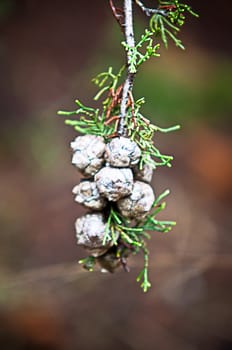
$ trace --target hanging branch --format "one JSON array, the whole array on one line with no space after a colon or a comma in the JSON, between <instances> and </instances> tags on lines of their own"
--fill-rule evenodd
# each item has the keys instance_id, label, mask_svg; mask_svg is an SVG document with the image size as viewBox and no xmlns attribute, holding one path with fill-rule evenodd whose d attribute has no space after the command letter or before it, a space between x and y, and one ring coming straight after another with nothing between
<instances>
[{"instance_id":1,"label":"hanging branch","mask_svg":"<svg viewBox=\"0 0 232 350\"><path fill-rule=\"evenodd\" d=\"M127 75L124 83L120 108L120 118L118 126L118 134L121 136L125 134L125 121L127 106L128 99L130 91L132 91L133 83L135 75L135 73L131 71L130 62L130 50L126 50ZM124 34L125 32L125 38L126 44L129 48L133 49L135 46L134 34L133 27L133 15L132 0L124 0L124 9L125 21L124 25L125 29Z\"/></svg>"},{"instance_id":2,"label":"hanging branch","mask_svg":"<svg viewBox=\"0 0 232 350\"><path fill-rule=\"evenodd\" d=\"M165 10L160 9L156 9L145 7L143 3L139 0L135 0L135 2L147 16L149 16L153 14L159 14L163 16L167 16L167 14Z\"/></svg>"},{"instance_id":3,"label":"hanging branch","mask_svg":"<svg viewBox=\"0 0 232 350\"><path fill-rule=\"evenodd\" d=\"M149 251L147 247L147 240L150 236L148 232L169 232L176 222L159 220L157 216L165 207L163 200L171 191L166 190L157 197L154 193L151 183L153 171L159 166L171 166L172 156L162 154L156 146L153 139L155 132L167 133L179 129L179 125L167 128L161 128L151 122L150 118L145 117L142 112L144 98L134 99L132 92L135 75L142 64L151 58L159 56L159 42L153 40L157 38L167 46L168 39L173 40L178 47L183 48L182 43L176 36L185 19L185 13L196 15L189 6L181 3L177 0L158 0L158 9L146 8L141 0L124 0L124 10L114 6L113 0L108 1L114 16L123 32L125 39L122 43L126 54L126 66L121 68L116 74L111 67L96 76L93 80L99 89L93 100L102 99L102 108L95 108L86 106L76 99L77 108L72 111L59 111L58 114L72 117L64 122L85 136L77 136L71 144L73 152L72 163L86 179L72 189L76 202L83 205L89 210L87 214L77 219L75 224L77 243L87 249L90 255L79 261L87 270L92 271L96 264L100 265L102 271L114 272L120 265L125 271L129 271L126 261L129 256L141 252L144 257L144 266L137 279L145 293L151 286L148 275L149 259ZM135 43L133 27L133 2L140 7L147 16L151 16L148 27L141 35L139 40ZM122 76L126 67L126 76L122 83Z\"/></svg>"}]
</instances>

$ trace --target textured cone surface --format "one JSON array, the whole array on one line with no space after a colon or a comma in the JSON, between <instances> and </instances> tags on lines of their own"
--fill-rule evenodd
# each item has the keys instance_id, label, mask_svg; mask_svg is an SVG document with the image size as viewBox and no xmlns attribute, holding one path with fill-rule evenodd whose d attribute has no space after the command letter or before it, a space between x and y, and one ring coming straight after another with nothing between
<instances>
[{"instance_id":1,"label":"textured cone surface","mask_svg":"<svg viewBox=\"0 0 232 350\"><path fill-rule=\"evenodd\" d=\"M99 192L95 182L91 181L84 181L74 187L72 192L76 195L75 197L75 201L87 207L88 208L95 210L101 210L105 207L107 203L106 199L101 196Z\"/></svg>"},{"instance_id":2,"label":"textured cone surface","mask_svg":"<svg viewBox=\"0 0 232 350\"><path fill-rule=\"evenodd\" d=\"M132 192L133 186L133 174L130 168L121 168L103 167L95 176L95 181L97 185L99 192L110 201L116 201L123 197L127 196Z\"/></svg>"},{"instance_id":3,"label":"textured cone surface","mask_svg":"<svg viewBox=\"0 0 232 350\"><path fill-rule=\"evenodd\" d=\"M87 214L77 219L75 223L76 235L77 240L77 244L84 247L89 250L91 255L95 256L99 256L103 254L113 245L113 241L108 241L104 246L103 241L105 235L106 225L103 215L100 213L94 213L90 214Z\"/></svg>"},{"instance_id":4,"label":"textured cone surface","mask_svg":"<svg viewBox=\"0 0 232 350\"><path fill-rule=\"evenodd\" d=\"M153 174L153 170L154 168L150 165L146 163L144 163L142 169L139 169L139 165L135 165L137 166L133 169L134 173L134 177L136 181L137 180L143 181L147 183L150 183L152 179Z\"/></svg>"},{"instance_id":5,"label":"textured cone surface","mask_svg":"<svg viewBox=\"0 0 232 350\"><path fill-rule=\"evenodd\" d=\"M139 181L135 181L132 193L127 197L120 200L117 203L118 208L120 212L124 217L132 219L134 218L141 219L146 216L146 215L149 211L150 210L155 199L152 187L149 185L143 182Z\"/></svg>"},{"instance_id":6,"label":"textured cone surface","mask_svg":"<svg viewBox=\"0 0 232 350\"><path fill-rule=\"evenodd\" d=\"M125 137L119 137L112 139L106 146L105 158L109 165L115 167L130 167L135 165L139 162L141 155L141 151L140 149L135 142Z\"/></svg>"},{"instance_id":7,"label":"textured cone surface","mask_svg":"<svg viewBox=\"0 0 232 350\"><path fill-rule=\"evenodd\" d=\"M92 176L103 166L104 162L105 143L103 138L99 136L91 135L86 135L82 136L78 136L71 144L71 147L74 152L72 159L72 164L76 166L85 176Z\"/></svg>"}]
</instances>

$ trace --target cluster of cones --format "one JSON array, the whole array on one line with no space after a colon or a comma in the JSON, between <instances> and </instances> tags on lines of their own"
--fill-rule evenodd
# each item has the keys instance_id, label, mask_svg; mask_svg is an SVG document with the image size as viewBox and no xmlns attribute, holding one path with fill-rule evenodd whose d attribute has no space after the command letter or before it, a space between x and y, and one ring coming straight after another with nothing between
<instances>
[{"instance_id":1,"label":"cluster of cones","mask_svg":"<svg viewBox=\"0 0 232 350\"><path fill-rule=\"evenodd\" d=\"M75 196L75 201L89 209L89 212L76 220L75 224L77 244L87 249L90 255L98 260L103 269L113 272L114 268L120 265L121 256L127 256L128 249L121 242L121 234L116 230L110 232L111 228L107 223L107 218L111 207L114 207L122 218L138 221L144 219L149 212L155 199L152 187L149 184L152 178L153 170L146 162L140 170L141 151L137 144L129 138L123 137L115 137L106 143L103 137L94 135L79 136L70 144L73 151L72 164L76 166L83 176L84 176L80 183L73 188L73 193ZM120 255L117 253L121 249Z\"/></svg>"}]
</instances>

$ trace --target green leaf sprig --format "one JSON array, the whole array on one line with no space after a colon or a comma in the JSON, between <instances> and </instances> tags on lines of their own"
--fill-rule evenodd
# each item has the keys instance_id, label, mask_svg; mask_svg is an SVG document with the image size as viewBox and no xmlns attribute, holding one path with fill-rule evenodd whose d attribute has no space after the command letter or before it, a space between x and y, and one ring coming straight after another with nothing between
<instances>
[{"instance_id":1,"label":"green leaf sprig","mask_svg":"<svg viewBox=\"0 0 232 350\"><path fill-rule=\"evenodd\" d=\"M158 0L158 9L146 8L141 0L133 0L147 16L151 16L149 26L141 36L138 42L134 43L133 28L129 28L133 40L128 40L128 33L125 29L125 41L121 42L126 52L127 62L116 74L112 67L96 76L93 81L99 89L94 98L95 101L101 101L101 107L95 108L86 106L78 100L75 101L78 108L71 111L58 111L59 115L67 117L65 124L74 128L78 133L102 136L106 143L116 136L125 136L136 142L142 153L139 165L141 170L146 163L154 169L160 166L171 166L172 156L161 153L154 141L156 132L168 133L180 129L179 125L166 128L162 128L152 123L150 119L144 116L141 111L144 103L144 97L134 100L132 89L135 75L142 64L151 58L160 56L159 51L160 43L154 41L160 39L166 48L170 39L178 48L185 49L178 36L180 29L184 24L188 13L198 18L198 14L192 11L190 6L179 2L179 0L167 1ZM147 241L150 237L150 232L169 232L176 225L174 221L157 220L157 215L165 209L166 203L162 200L171 192L167 189L156 198L149 213L142 220L129 220L122 216L114 203L110 202L104 213L106 217L106 225L103 243L113 242L112 250L109 254L112 261L117 263L119 261L124 265L124 259L130 254L142 253L144 258L144 266L136 278L145 293L151 286L148 275L149 259L149 252L147 246ZM111 0L110 5L114 15L123 30L124 20L132 26L130 19L132 6L132 0L124 0L124 12L125 18L122 18L122 10L118 11ZM97 258L92 255L79 261L87 270L92 271L97 261L103 263L104 255ZM119 132L125 129L125 135ZM123 122L120 129L119 121Z\"/></svg>"},{"instance_id":2,"label":"green leaf sprig","mask_svg":"<svg viewBox=\"0 0 232 350\"><path fill-rule=\"evenodd\" d=\"M198 14L193 11L189 5L185 4L179 2L179 0L172 1L159 1L159 9L163 9L165 11L164 14L158 12L153 15L150 20L150 29L154 34L155 36L160 37L166 48L168 47L168 37L174 42L176 46L182 49L185 48L181 40L177 36L181 28L184 24L186 19L186 12L198 18Z\"/></svg>"},{"instance_id":3,"label":"green leaf sprig","mask_svg":"<svg viewBox=\"0 0 232 350\"><path fill-rule=\"evenodd\" d=\"M141 287L145 293L152 286L148 278L149 252L146 246L146 240L151 238L149 232L154 232L154 231L166 233L170 231L177 223L173 221L165 221L159 220L155 217L166 207L166 202L161 202L171 192L168 190L164 190L155 200L153 204L151 213L143 220L138 221L126 219L118 212L117 208L112 205L110 208L105 230L104 243L106 244L108 241L113 240L115 246L119 245L115 239L115 232L120 233L121 243L130 248L131 252L135 255L141 252L144 258L144 265L137 277L137 282L141 282ZM88 271L93 271L95 263L99 260L96 258L91 257L86 258L79 261ZM120 259L120 250L117 258Z\"/></svg>"}]
</instances>

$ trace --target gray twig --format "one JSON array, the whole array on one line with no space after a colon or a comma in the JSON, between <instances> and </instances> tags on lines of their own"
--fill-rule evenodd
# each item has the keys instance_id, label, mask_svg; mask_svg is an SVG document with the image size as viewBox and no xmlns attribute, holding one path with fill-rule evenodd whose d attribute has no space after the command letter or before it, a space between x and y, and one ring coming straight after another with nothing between
<instances>
[{"instance_id":1,"label":"gray twig","mask_svg":"<svg viewBox=\"0 0 232 350\"><path fill-rule=\"evenodd\" d=\"M145 7L143 3L139 0L135 0L136 3L147 16L149 16L153 14L159 14L163 16L167 16L167 14L165 10L160 9L156 9Z\"/></svg>"},{"instance_id":2,"label":"gray twig","mask_svg":"<svg viewBox=\"0 0 232 350\"><path fill-rule=\"evenodd\" d=\"M121 136L125 134L125 122L126 112L128 100L129 92L132 91L133 84L135 73L130 72L129 63L129 52L128 50L126 55L127 69L127 76L123 87L121 103L120 108L120 120L118 126L118 134ZM132 0L124 0L124 11L125 21L124 25L125 31L124 29L126 43L128 46L133 48L135 45L133 26L133 15Z\"/></svg>"}]
</instances>

